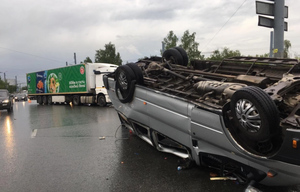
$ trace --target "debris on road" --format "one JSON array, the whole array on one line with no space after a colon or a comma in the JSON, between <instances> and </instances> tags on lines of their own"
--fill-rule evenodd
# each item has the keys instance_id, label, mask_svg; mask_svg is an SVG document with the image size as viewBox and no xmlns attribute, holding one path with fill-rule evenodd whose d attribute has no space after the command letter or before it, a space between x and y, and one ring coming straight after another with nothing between
<instances>
[{"instance_id":1,"label":"debris on road","mask_svg":"<svg viewBox=\"0 0 300 192\"><path fill-rule=\"evenodd\" d=\"M211 177L210 180L237 180L237 178L231 177Z\"/></svg>"}]
</instances>

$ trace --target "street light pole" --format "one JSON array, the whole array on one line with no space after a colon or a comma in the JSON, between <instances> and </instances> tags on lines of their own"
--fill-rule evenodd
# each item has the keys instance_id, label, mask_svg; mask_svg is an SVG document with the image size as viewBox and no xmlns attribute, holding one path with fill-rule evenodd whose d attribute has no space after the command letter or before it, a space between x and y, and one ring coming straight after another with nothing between
<instances>
[{"instance_id":1,"label":"street light pole","mask_svg":"<svg viewBox=\"0 0 300 192\"><path fill-rule=\"evenodd\" d=\"M7 71L3 72L0 72L1 73L5 74L4 75L4 82L6 82L6 73ZM1 81L1 77L0 75L0 79Z\"/></svg>"},{"instance_id":2,"label":"street light pole","mask_svg":"<svg viewBox=\"0 0 300 192\"><path fill-rule=\"evenodd\" d=\"M6 73L4 71L4 82L6 82Z\"/></svg>"}]
</instances>

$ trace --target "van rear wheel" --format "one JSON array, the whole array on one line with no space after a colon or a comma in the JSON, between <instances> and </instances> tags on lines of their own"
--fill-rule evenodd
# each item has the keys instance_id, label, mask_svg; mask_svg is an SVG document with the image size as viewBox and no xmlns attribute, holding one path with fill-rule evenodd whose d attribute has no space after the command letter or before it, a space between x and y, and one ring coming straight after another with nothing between
<instances>
[{"instance_id":1,"label":"van rear wheel","mask_svg":"<svg viewBox=\"0 0 300 192\"><path fill-rule=\"evenodd\" d=\"M260 142L265 141L279 134L279 113L275 104L268 94L258 87L248 86L250 87L245 87L236 91L233 95L230 103L234 121L236 126L234 126L236 131L242 133L246 138L251 140Z\"/></svg>"}]
</instances>

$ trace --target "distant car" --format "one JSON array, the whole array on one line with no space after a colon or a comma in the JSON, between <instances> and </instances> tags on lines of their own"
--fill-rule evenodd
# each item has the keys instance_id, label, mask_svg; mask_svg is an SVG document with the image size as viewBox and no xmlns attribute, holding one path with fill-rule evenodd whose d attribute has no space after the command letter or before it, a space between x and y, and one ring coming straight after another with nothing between
<instances>
[{"instance_id":1,"label":"distant car","mask_svg":"<svg viewBox=\"0 0 300 192\"><path fill-rule=\"evenodd\" d=\"M0 110L2 110L6 109L9 113L13 111L13 96L9 94L9 92L5 89L0 89Z\"/></svg>"},{"instance_id":2,"label":"distant car","mask_svg":"<svg viewBox=\"0 0 300 192\"><path fill-rule=\"evenodd\" d=\"M18 94L15 96L15 101L27 101L27 97L26 94L22 93Z\"/></svg>"}]
</instances>

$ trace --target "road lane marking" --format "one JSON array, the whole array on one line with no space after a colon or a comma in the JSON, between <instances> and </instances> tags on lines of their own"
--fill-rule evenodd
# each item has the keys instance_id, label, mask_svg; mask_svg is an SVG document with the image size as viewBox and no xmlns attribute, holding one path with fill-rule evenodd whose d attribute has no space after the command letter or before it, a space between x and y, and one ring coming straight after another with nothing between
<instances>
[{"instance_id":1,"label":"road lane marking","mask_svg":"<svg viewBox=\"0 0 300 192\"><path fill-rule=\"evenodd\" d=\"M33 129L31 134L31 138L35 138L37 133L37 129Z\"/></svg>"}]
</instances>

